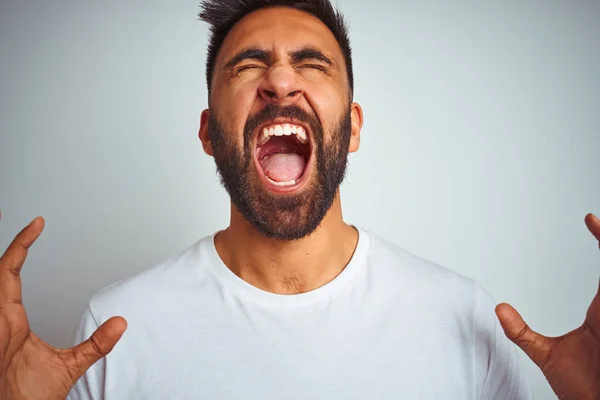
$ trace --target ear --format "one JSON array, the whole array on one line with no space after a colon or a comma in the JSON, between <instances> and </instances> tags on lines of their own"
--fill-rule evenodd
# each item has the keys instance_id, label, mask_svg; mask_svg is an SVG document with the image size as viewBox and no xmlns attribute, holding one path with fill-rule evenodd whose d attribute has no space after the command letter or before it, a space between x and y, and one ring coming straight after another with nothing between
<instances>
[{"instance_id":1,"label":"ear","mask_svg":"<svg viewBox=\"0 0 600 400\"><path fill-rule=\"evenodd\" d=\"M351 135L349 147L349 153L355 152L358 150L360 143L360 135L363 124L363 114L361 106L357 103L352 102L351 107Z\"/></svg>"},{"instance_id":2,"label":"ear","mask_svg":"<svg viewBox=\"0 0 600 400\"><path fill-rule=\"evenodd\" d=\"M213 156L212 146L210 138L208 132L208 124L210 113L209 109L202 110L200 121L200 126L198 136L202 143L205 153L210 156Z\"/></svg>"}]
</instances>

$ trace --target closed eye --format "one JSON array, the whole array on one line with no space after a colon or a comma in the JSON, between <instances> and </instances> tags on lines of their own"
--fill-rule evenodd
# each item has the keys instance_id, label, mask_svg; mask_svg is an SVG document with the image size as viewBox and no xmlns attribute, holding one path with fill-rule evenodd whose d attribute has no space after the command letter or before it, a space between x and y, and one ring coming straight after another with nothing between
<instances>
[{"instance_id":1,"label":"closed eye","mask_svg":"<svg viewBox=\"0 0 600 400\"><path fill-rule=\"evenodd\" d=\"M261 65L251 64L248 64L241 66L236 69L236 73L239 73L245 70L252 69L260 69L265 68L265 67Z\"/></svg>"},{"instance_id":2,"label":"closed eye","mask_svg":"<svg viewBox=\"0 0 600 400\"><path fill-rule=\"evenodd\" d=\"M327 68L321 65L317 64L301 64L303 65L299 65L298 68L310 68L319 70L323 72L327 72Z\"/></svg>"}]
</instances>

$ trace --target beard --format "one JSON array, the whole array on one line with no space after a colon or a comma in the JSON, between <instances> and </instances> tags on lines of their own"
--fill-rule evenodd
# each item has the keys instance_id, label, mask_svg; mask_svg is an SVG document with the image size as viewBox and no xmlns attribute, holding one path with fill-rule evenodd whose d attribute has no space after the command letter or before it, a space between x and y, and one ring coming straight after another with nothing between
<instances>
[{"instance_id":1,"label":"beard","mask_svg":"<svg viewBox=\"0 0 600 400\"><path fill-rule=\"evenodd\" d=\"M283 107L271 104L247 120L243 135L243 151L239 150L236 144L237 133L228 131L218 119L215 112L210 113L208 124L208 131L218 174L221 183L228 193L232 202L243 216L258 231L266 237L284 240L295 240L305 237L315 231L332 205L340 185L345 177L351 133L350 107L336 125L326 141L323 128L318 119L295 105ZM258 174L262 172L255 167L252 145L255 131L259 126L278 117L292 118L307 124L312 132L311 140L312 152L311 156L316 158L316 166L310 180L300 193L276 195L268 191L260 182Z\"/></svg>"}]
</instances>

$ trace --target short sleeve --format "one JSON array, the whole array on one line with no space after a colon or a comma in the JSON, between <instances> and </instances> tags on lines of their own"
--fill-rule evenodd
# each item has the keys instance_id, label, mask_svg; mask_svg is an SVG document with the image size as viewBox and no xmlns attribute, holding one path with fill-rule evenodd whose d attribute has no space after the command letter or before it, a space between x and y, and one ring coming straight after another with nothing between
<instances>
[{"instance_id":1,"label":"short sleeve","mask_svg":"<svg viewBox=\"0 0 600 400\"><path fill-rule=\"evenodd\" d=\"M496 304L492 298L484 289L478 285L477 289L474 324L475 350L475 366L477 387L476 388L477 398L484 400L529 400L533 398L529 384L519 360L516 347L505 335L495 313Z\"/></svg>"},{"instance_id":2,"label":"short sleeve","mask_svg":"<svg viewBox=\"0 0 600 400\"><path fill-rule=\"evenodd\" d=\"M104 386L105 364L105 359L103 358L92 365L88 370L75 384L68 395L66 400L99 400L104 399ZM90 307L88 306L82 316L73 336L72 345L76 345L88 339L99 326L94 316Z\"/></svg>"}]
</instances>

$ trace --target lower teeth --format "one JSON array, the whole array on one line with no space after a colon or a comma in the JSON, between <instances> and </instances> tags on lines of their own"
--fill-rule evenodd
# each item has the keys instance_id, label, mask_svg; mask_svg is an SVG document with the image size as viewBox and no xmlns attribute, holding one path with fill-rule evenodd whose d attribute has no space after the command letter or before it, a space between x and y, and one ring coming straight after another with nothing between
<instances>
[{"instance_id":1,"label":"lower teeth","mask_svg":"<svg viewBox=\"0 0 600 400\"><path fill-rule=\"evenodd\" d=\"M293 185L297 183L297 180L293 180L285 182L281 182L275 181L270 178L267 176L268 181L277 186L288 186Z\"/></svg>"}]
</instances>

